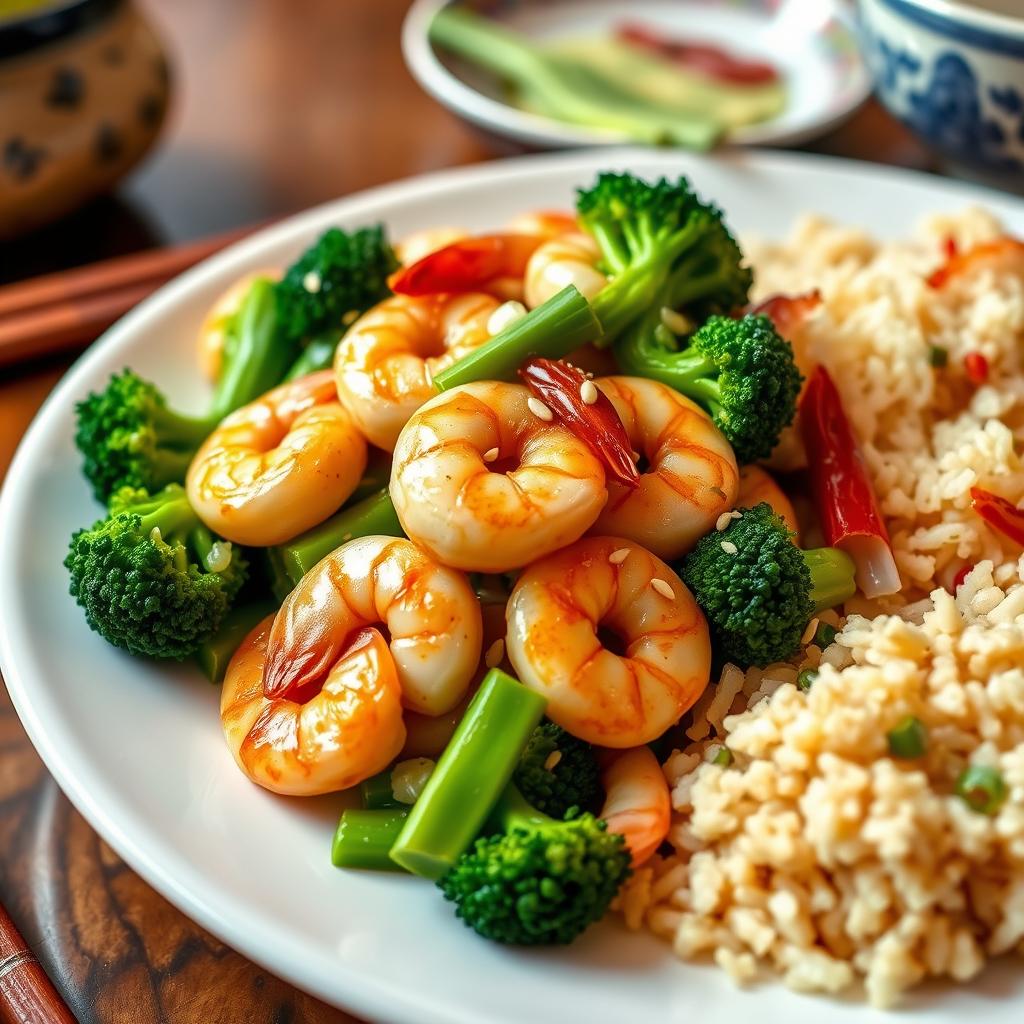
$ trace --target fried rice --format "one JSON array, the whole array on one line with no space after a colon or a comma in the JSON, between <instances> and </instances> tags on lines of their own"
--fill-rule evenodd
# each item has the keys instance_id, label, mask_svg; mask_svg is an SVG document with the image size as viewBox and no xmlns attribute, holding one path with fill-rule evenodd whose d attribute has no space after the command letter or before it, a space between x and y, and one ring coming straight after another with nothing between
<instances>
[{"instance_id":1,"label":"fried rice","mask_svg":"<svg viewBox=\"0 0 1024 1024\"><path fill-rule=\"evenodd\" d=\"M1018 503L1024 496L1024 465L1016 452L1024 430L1024 257L979 261L938 289L927 280L951 248L962 252L1005 233L983 210L928 221L909 242L879 244L861 233L809 217L780 245L749 243L759 296L819 289L823 302L792 340L803 366L822 363L831 371L864 449L904 585L898 597L872 602L860 598L823 617L841 629L824 651L811 641L791 662L745 672L729 665L694 710L684 744L664 763L673 797L672 852L653 858L627 884L617 904L629 927L652 929L685 958L710 958L742 983L776 971L794 990L832 992L859 988L875 1006L891 1006L905 989L932 975L967 981L992 957L1024 949L1024 564L1019 545L989 529L971 508L970 487L979 485ZM998 769L1007 791L995 813L977 813L955 792L956 779L969 764ZM908 714L923 722L928 742L923 757L892 757L886 734ZM794 435L779 455L791 465L799 464L799 444ZM809 691L796 686L804 668L818 672ZM984 380L968 371L977 354L983 357ZM803 545L820 542L810 529Z\"/></svg>"}]
</instances>

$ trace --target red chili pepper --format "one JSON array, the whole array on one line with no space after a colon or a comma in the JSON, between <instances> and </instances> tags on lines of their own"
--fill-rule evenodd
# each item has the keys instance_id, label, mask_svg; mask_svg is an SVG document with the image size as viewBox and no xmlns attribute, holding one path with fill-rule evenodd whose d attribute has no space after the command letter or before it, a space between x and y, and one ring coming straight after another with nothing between
<instances>
[{"instance_id":1,"label":"red chili pepper","mask_svg":"<svg viewBox=\"0 0 1024 1024\"><path fill-rule=\"evenodd\" d=\"M981 352L973 351L966 354L964 358L965 373L970 381L978 387L987 381L989 374L989 362Z\"/></svg>"},{"instance_id":2,"label":"red chili pepper","mask_svg":"<svg viewBox=\"0 0 1024 1024\"><path fill-rule=\"evenodd\" d=\"M811 376L800 405L800 424L808 459L811 487L827 543L846 551L856 564L858 586L868 598L894 593L900 589L900 578L890 546L887 533L858 443L843 409L838 391L826 369L820 365Z\"/></svg>"},{"instance_id":3,"label":"red chili pepper","mask_svg":"<svg viewBox=\"0 0 1024 1024\"><path fill-rule=\"evenodd\" d=\"M537 357L531 359L519 370L519 374L529 389L555 414L556 418L587 443L602 463L611 478L629 488L636 488L639 483L639 474L632 457L629 437L612 403L581 370L564 362ZM584 392L597 393L593 401L588 403L584 397Z\"/></svg>"},{"instance_id":4,"label":"red chili pepper","mask_svg":"<svg viewBox=\"0 0 1024 1024\"><path fill-rule=\"evenodd\" d=\"M747 85L760 85L774 82L779 79L779 74L775 67L764 62L747 60L738 57L721 48L705 43L692 43L667 37L645 26L633 23L625 23L616 27L615 34L618 39L655 53L667 59L719 81Z\"/></svg>"},{"instance_id":5,"label":"red chili pepper","mask_svg":"<svg viewBox=\"0 0 1024 1024\"><path fill-rule=\"evenodd\" d=\"M958 245L956 239L952 236L947 236L944 240L943 247L944 253L948 261L958 254Z\"/></svg>"},{"instance_id":6,"label":"red chili pepper","mask_svg":"<svg viewBox=\"0 0 1024 1024\"><path fill-rule=\"evenodd\" d=\"M952 586L952 591L954 596L959 588L965 582L966 578L974 568L974 564L966 564L957 572L953 579Z\"/></svg>"},{"instance_id":7,"label":"red chili pepper","mask_svg":"<svg viewBox=\"0 0 1024 1024\"><path fill-rule=\"evenodd\" d=\"M759 303L748 305L743 312L750 315L765 315L771 320L779 333L784 337L800 326L807 317L812 312L821 304L822 298L820 292L816 289L808 292L796 295L777 294L770 296Z\"/></svg>"},{"instance_id":8,"label":"red chili pepper","mask_svg":"<svg viewBox=\"0 0 1024 1024\"><path fill-rule=\"evenodd\" d=\"M509 233L463 239L430 253L416 262L397 271L388 281L393 293L418 296L444 293L452 294L486 290L487 285L501 278L524 276L528 259L545 239L532 235Z\"/></svg>"},{"instance_id":9,"label":"red chili pepper","mask_svg":"<svg viewBox=\"0 0 1024 1024\"><path fill-rule=\"evenodd\" d=\"M970 493L974 510L991 527L1017 543L1024 545L1024 510L1018 508L1009 500L980 487L972 487Z\"/></svg>"},{"instance_id":10,"label":"red chili pepper","mask_svg":"<svg viewBox=\"0 0 1024 1024\"><path fill-rule=\"evenodd\" d=\"M978 244L964 251L954 251L941 266L926 279L929 286L936 289L944 287L949 281L979 264L989 260L1012 254L1024 255L1024 242L1011 237L1005 237Z\"/></svg>"}]
</instances>

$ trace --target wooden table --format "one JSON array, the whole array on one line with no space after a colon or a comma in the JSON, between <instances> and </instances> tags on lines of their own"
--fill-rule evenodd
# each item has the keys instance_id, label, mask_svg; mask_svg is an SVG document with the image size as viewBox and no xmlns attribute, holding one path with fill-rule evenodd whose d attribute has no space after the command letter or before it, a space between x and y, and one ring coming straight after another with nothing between
<instances>
[{"instance_id":1,"label":"wooden table","mask_svg":"<svg viewBox=\"0 0 1024 1024\"><path fill-rule=\"evenodd\" d=\"M187 239L284 214L381 182L501 155L503 148L471 131L421 93L402 65L398 35L407 0L151 0L146 4L170 45L177 73L177 100L160 150L121 192L49 230L0 255L0 277L24 276L167 241ZM23 733L4 690L0 693L0 897L83 1024L260 1024L345 1022L353 1019L294 990L207 935L148 887L96 836L56 787ZM846 125L808 149L930 170L929 157L872 102ZM0 373L0 476L35 411L69 364L63 360Z\"/></svg>"}]
</instances>

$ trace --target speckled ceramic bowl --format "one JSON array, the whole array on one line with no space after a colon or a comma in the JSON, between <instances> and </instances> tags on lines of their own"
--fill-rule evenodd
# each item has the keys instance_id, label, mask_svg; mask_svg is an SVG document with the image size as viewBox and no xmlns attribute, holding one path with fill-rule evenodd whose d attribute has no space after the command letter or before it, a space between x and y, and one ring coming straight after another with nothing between
<instances>
[{"instance_id":1,"label":"speckled ceramic bowl","mask_svg":"<svg viewBox=\"0 0 1024 1024\"><path fill-rule=\"evenodd\" d=\"M983 0L976 5L962 0L858 0L869 63L874 74L877 93L886 107L926 142L956 164L973 166L1012 185L1024 186L1024 0Z\"/></svg>"},{"instance_id":2,"label":"speckled ceramic bowl","mask_svg":"<svg viewBox=\"0 0 1024 1024\"><path fill-rule=\"evenodd\" d=\"M76 0L60 3L24 2L13 5L20 13L0 15L0 238L9 238L53 220L108 189L138 161L154 142L164 117L169 91L167 63L157 38L135 6L127 0Z\"/></svg>"}]
</instances>

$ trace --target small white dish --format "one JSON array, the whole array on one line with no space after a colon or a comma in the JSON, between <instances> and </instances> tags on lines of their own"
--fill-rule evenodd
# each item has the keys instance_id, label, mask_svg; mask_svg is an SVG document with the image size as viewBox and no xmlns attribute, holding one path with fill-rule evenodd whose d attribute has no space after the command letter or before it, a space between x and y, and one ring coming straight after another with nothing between
<instances>
[{"instance_id":1,"label":"small white dish","mask_svg":"<svg viewBox=\"0 0 1024 1024\"><path fill-rule=\"evenodd\" d=\"M862 104L871 91L870 77L860 54L851 8L844 0L652 0L636 0L627 5L611 0L527 0L489 4L487 13L517 31L537 39L576 38L595 35L625 20L651 26L677 38L715 44L739 55L773 64L786 80L787 104L778 117L729 132L724 141L738 145L796 145L823 134L846 119ZM453 0L415 0L403 24L402 43L406 63L422 87L444 106L477 126L530 147L559 148L631 143L621 134L579 127L520 110L503 101L500 83L486 73L438 53L429 41L429 26L435 14Z\"/></svg>"},{"instance_id":2,"label":"small white dish","mask_svg":"<svg viewBox=\"0 0 1024 1024\"><path fill-rule=\"evenodd\" d=\"M718 967L676 961L667 945L608 919L569 948L523 950L489 944L464 927L431 884L411 876L335 870L329 849L342 798L284 799L257 788L236 769L221 735L218 692L193 665L165 665L130 657L91 633L68 592L63 562L70 533L101 514L82 476L73 443L74 403L127 364L160 384L174 407L202 409L209 390L196 361L194 338L209 305L224 287L247 271L287 263L331 224L350 228L381 220L393 236L452 222L477 232L493 229L524 210L568 208L575 191L602 170L628 170L647 176L687 174L702 195L720 205L738 234L783 237L802 212L815 211L887 238L905 235L920 216L982 204L1004 219L1009 231L1024 236L1024 202L978 188L885 168L800 154L736 152L715 159L671 151L598 149L590 152L536 156L433 174L338 200L259 232L192 269L143 302L83 355L48 399L18 449L0 499L0 665L15 707L43 760L77 808L129 865L180 909L227 944L297 986L366 1018L410 1024L561 1024L569 1017L592 1024L720 1022L724 1024L863 1024L883 1018L857 1001L797 996L776 980L739 990ZM918 1024L1019 1024L1024 1014L1024 976L1018 961L1005 958L964 987L934 985L910 993L904 1018Z\"/></svg>"}]
</instances>

